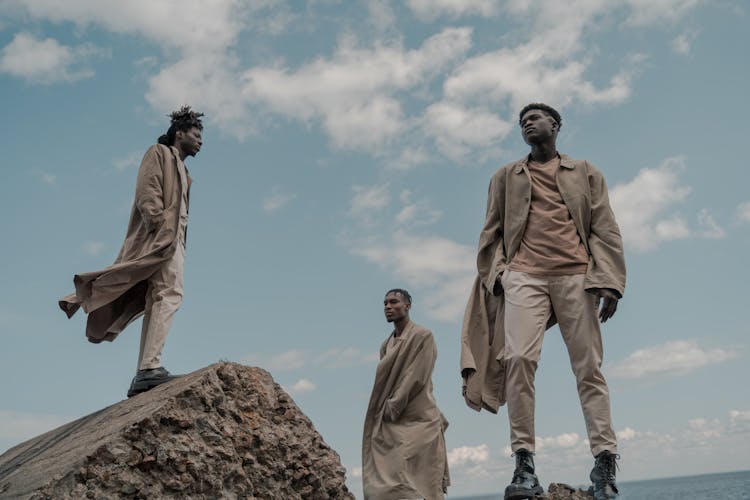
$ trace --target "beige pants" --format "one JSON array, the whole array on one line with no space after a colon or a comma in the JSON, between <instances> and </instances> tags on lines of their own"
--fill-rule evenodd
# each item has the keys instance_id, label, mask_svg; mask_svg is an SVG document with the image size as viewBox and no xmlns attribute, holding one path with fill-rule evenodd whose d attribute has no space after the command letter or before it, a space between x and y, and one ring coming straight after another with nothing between
<instances>
[{"instance_id":1,"label":"beige pants","mask_svg":"<svg viewBox=\"0 0 750 500\"><path fill-rule=\"evenodd\" d=\"M178 246L172 258L168 261L153 275L149 279L141 336L138 363L138 370L157 368L161 366L161 355L167 335L172 323L174 314L180 307L183 296L183 273L185 253L184 240L178 237Z\"/></svg>"},{"instance_id":2,"label":"beige pants","mask_svg":"<svg viewBox=\"0 0 750 500\"><path fill-rule=\"evenodd\" d=\"M608 387L600 369L603 355L601 334L597 311L597 297L584 291L584 274L561 276L541 276L507 270L502 277L505 301L505 345L506 395L511 433L511 447L514 452L522 448L533 452L535 448L535 431L534 427L535 393L534 379L547 321L554 310L569 356L576 381L592 453L596 455L605 450L616 453L616 437L612 427Z\"/></svg>"}]
</instances>

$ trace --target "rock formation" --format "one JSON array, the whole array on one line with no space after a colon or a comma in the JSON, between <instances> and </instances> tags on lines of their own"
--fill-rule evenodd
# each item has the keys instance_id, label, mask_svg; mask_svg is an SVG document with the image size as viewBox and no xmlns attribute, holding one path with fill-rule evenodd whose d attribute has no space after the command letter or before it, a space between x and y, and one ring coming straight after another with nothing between
<instances>
[{"instance_id":1,"label":"rock formation","mask_svg":"<svg viewBox=\"0 0 750 500\"><path fill-rule=\"evenodd\" d=\"M354 499L345 485L345 471L336 452L328 446L293 401L265 370L230 363L218 363L72 422L12 448L0 457L0 498L57 499L321 499Z\"/></svg>"},{"instance_id":2,"label":"rock formation","mask_svg":"<svg viewBox=\"0 0 750 500\"><path fill-rule=\"evenodd\" d=\"M562 483L550 483L545 496L541 498L548 500L588 500L593 499L593 495L590 490L577 489Z\"/></svg>"}]
</instances>

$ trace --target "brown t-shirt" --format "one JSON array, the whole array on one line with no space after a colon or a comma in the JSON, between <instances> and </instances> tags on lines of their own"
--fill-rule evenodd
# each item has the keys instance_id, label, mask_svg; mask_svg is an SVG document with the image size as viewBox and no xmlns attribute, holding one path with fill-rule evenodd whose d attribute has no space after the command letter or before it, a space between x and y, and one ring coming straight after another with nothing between
<instances>
[{"instance_id":1,"label":"brown t-shirt","mask_svg":"<svg viewBox=\"0 0 750 500\"><path fill-rule=\"evenodd\" d=\"M589 257L569 212L559 192L556 181L556 175L560 165L560 158L558 156L543 164L532 161L527 162L531 180L531 199L526 228L518 251L509 264L508 269L532 274L565 275L586 273Z\"/></svg>"}]
</instances>

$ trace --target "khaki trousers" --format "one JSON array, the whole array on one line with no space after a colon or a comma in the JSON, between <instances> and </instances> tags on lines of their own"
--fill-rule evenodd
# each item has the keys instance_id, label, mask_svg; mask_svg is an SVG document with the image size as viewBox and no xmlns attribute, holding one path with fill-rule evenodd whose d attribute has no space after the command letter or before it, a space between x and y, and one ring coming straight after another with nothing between
<instances>
[{"instance_id":1,"label":"khaki trousers","mask_svg":"<svg viewBox=\"0 0 750 500\"><path fill-rule=\"evenodd\" d=\"M601 333L597 310L597 297L584 290L584 275L542 276L507 270L502 276L505 304L505 347L504 358L506 378L506 395L511 434L511 447L514 452L522 448L533 452L535 448L535 431L534 427L535 393L534 379L547 321L553 311L556 316L575 376L591 449L594 456L605 450L617 453L616 437L612 427L608 386L600 370L603 356Z\"/></svg>"},{"instance_id":2,"label":"khaki trousers","mask_svg":"<svg viewBox=\"0 0 750 500\"><path fill-rule=\"evenodd\" d=\"M185 254L184 238L179 236L176 250L172 258L168 261L154 274L149 278L146 298L145 311L142 327L138 365L138 370L157 368L161 366L161 354L170 328L172 324L174 314L180 307L183 296L183 274Z\"/></svg>"}]
</instances>

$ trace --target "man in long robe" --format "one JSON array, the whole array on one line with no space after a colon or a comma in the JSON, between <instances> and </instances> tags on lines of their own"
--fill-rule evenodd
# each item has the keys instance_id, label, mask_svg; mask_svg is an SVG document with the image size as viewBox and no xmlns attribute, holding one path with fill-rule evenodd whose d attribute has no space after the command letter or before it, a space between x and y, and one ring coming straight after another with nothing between
<instances>
[{"instance_id":1,"label":"man in long robe","mask_svg":"<svg viewBox=\"0 0 750 500\"><path fill-rule=\"evenodd\" d=\"M384 304L386 320L394 324L394 330L382 345L373 388L365 419L362 450L362 475L365 500L404 500L413 499L442 500L450 483L449 478L444 433L448 423L436 405L431 377L437 355L434 338L429 330L412 322L409 317L411 298L406 290L394 289L386 294Z\"/></svg>"},{"instance_id":2,"label":"man in long robe","mask_svg":"<svg viewBox=\"0 0 750 500\"><path fill-rule=\"evenodd\" d=\"M137 175L134 201L125 240L113 265L99 271L77 274L74 278L75 292L59 300L59 306L71 318L80 307L88 314L86 334L90 342L112 341L131 322L144 314L136 374L127 393L128 398L175 378L161 364L161 354L175 313L181 304L183 295L183 273L188 214L190 178L183 160L198 153L202 144L202 113L196 113L186 106L171 114L171 124L167 132L145 153Z\"/></svg>"},{"instance_id":3,"label":"man in long robe","mask_svg":"<svg viewBox=\"0 0 750 500\"><path fill-rule=\"evenodd\" d=\"M625 288L625 263L620 232L610 205L604 177L598 169L585 160L576 160L556 151L556 138L562 122L560 114L548 105L536 103L525 106L519 115L522 137L531 149L527 156L500 168L491 179L485 224L481 234L477 259L478 275L465 314L462 335L461 367L467 404L476 410L487 408L493 411L507 401L511 435L511 448L517 460L512 482L505 490L505 500L528 498L542 492L534 467L535 434L534 423L535 392L534 379L545 330L557 322L566 345L577 385L590 445L596 463L590 475L596 500L609 500L619 496L615 480L617 442L612 423L608 388L601 370L603 349L600 325L614 315Z\"/></svg>"}]
</instances>

